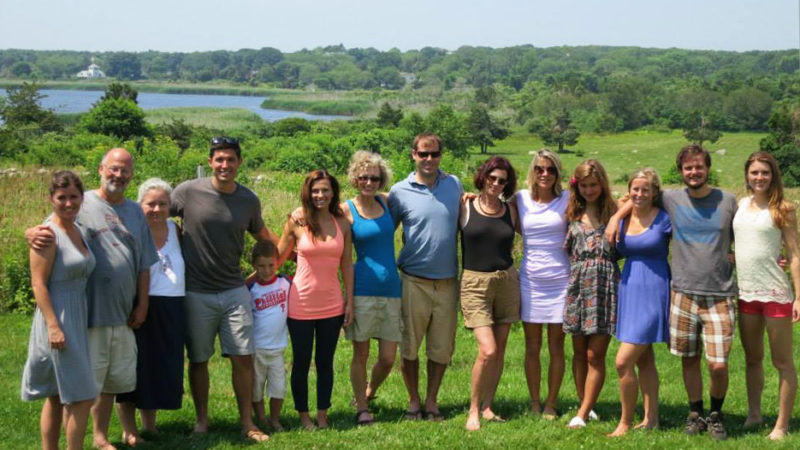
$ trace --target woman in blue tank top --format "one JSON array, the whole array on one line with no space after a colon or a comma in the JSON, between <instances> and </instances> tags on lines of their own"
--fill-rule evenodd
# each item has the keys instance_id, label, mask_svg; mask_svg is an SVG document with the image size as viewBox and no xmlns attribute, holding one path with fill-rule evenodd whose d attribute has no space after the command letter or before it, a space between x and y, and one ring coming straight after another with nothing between
<instances>
[{"instance_id":1,"label":"woman in blue tank top","mask_svg":"<svg viewBox=\"0 0 800 450\"><path fill-rule=\"evenodd\" d=\"M358 425L369 425L373 420L368 408L368 401L375 397L377 389L390 373L394 363L398 344L401 340L401 285L396 266L394 246L395 227L386 202L386 194L380 191L390 183L391 173L386 162L377 154L366 151L358 151L353 155L348 173L349 180L359 193L356 197L343 203L341 207L345 217L352 225L353 242L358 257L354 266L355 278L354 321L346 330L347 338L353 342L353 358L350 372L357 410L356 421ZM370 341L374 338L379 340L379 354L367 384L366 367L370 349Z\"/></svg>"}]
</instances>

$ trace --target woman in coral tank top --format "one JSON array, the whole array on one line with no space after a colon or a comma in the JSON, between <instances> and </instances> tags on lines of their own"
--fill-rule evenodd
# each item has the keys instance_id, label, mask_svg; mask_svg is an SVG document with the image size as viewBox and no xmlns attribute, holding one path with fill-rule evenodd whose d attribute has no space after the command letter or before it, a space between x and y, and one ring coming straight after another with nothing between
<instances>
[{"instance_id":1,"label":"woman in coral tank top","mask_svg":"<svg viewBox=\"0 0 800 450\"><path fill-rule=\"evenodd\" d=\"M336 179L325 170L315 170L308 174L303 184L301 198L304 217L303 227L290 218L286 224L278 246L280 254L279 266L293 250L297 250L297 271L290 291L287 323L292 342L293 358L291 384L295 407L299 414L303 427L310 430L315 427L308 413L308 375L314 346L316 346L315 366L318 379L317 406L317 427L328 428L327 417L333 384L333 361L341 327L351 323L353 312L353 288L354 284L350 227L339 207L339 185ZM345 290L344 296L340 287L339 272L341 272Z\"/></svg>"}]
</instances>

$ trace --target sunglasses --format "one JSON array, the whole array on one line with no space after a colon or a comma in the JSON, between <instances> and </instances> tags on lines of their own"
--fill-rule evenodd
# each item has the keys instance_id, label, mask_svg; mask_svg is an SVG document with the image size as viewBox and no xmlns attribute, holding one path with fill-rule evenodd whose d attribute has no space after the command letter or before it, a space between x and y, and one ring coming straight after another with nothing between
<instances>
[{"instance_id":1,"label":"sunglasses","mask_svg":"<svg viewBox=\"0 0 800 450\"><path fill-rule=\"evenodd\" d=\"M381 177L379 176L371 176L363 175L357 177L357 180L361 182L365 182L370 181L374 183L377 183L381 181Z\"/></svg>"},{"instance_id":2,"label":"sunglasses","mask_svg":"<svg viewBox=\"0 0 800 450\"><path fill-rule=\"evenodd\" d=\"M437 159L441 157L442 152L440 151L416 151L417 156L421 159L428 159L426 158L430 157L433 159Z\"/></svg>"},{"instance_id":3,"label":"sunglasses","mask_svg":"<svg viewBox=\"0 0 800 450\"><path fill-rule=\"evenodd\" d=\"M503 186L507 184L508 180L504 178L497 177L493 175L488 175L487 177L487 181L492 184L497 184Z\"/></svg>"},{"instance_id":4,"label":"sunglasses","mask_svg":"<svg viewBox=\"0 0 800 450\"><path fill-rule=\"evenodd\" d=\"M211 145L217 145L221 144L230 145L238 145L239 141L236 139L223 136L216 136L218 137L213 137L211 140Z\"/></svg>"},{"instance_id":5,"label":"sunglasses","mask_svg":"<svg viewBox=\"0 0 800 450\"><path fill-rule=\"evenodd\" d=\"M553 166L540 166L536 165L535 167L534 165L534 172L538 175L557 175L557 169Z\"/></svg>"}]
</instances>

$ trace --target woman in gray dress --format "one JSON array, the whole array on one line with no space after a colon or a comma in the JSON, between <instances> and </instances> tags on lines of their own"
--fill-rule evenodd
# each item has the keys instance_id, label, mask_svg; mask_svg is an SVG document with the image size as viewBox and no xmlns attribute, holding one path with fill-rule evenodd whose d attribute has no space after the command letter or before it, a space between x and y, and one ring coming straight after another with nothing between
<instances>
[{"instance_id":1,"label":"woman in gray dress","mask_svg":"<svg viewBox=\"0 0 800 450\"><path fill-rule=\"evenodd\" d=\"M83 200L83 187L80 179L70 171L59 171L53 175L50 185L50 198L54 214L45 222L55 235L56 245L40 250L30 249L30 264L32 287L37 306L33 320L26 363L23 374L21 395L23 400L30 401L45 398L40 424L43 449L57 449L63 420L69 449L82 449L89 411L98 392L93 376L88 352L86 283L95 265L95 259L86 242L82 232L75 220Z\"/></svg>"}]
</instances>

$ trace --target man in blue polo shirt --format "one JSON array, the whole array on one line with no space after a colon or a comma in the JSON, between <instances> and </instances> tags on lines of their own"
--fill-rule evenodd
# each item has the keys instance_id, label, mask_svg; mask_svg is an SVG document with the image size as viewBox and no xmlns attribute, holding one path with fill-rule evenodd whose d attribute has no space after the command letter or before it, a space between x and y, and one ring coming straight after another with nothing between
<instances>
[{"instance_id":1,"label":"man in blue polo shirt","mask_svg":"<svg viewBox=\"0 0 800 450\"><path fill-rule=\"evenodd\" d=\"M422 406L419 391L419 368L418 353L423 337L426 337L427 373L427 388L424 410L429 420L438 421L444 420L437 403L438 392L444 373L453 353L457 323L458 297L457 231L460 197L464 189L457 177L442 173L439 169L442 153L441 139L433 133L424 133L415 137L411 154L417 169L392 187L389 196L389 207L396 224L402 222L404 246L398 259L403 288L402 305L403 333L401 351L403 360L402 372L409 395L409 403L405 418L412 420L422 419Z\"/></svg>"}]
</instances>

